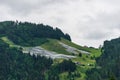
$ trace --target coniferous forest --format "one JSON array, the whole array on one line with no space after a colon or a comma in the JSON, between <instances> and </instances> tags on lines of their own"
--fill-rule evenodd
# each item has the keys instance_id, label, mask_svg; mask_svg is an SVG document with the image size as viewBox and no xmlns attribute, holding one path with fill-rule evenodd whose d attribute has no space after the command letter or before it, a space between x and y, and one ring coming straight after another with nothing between
<instances>
[{"instance_id":1,"label":"coniferous forest","mask_svg":"<svg viewBox=\"0 0 120 80\"><path fill-rule=\"evenodd\" d=\"M15 21L17 22L11 21L6 21L4 22L0 22L0 34L3 35L7 36L7 37L15 43L19 45L28 46L36 46L44 43L48 41L47 40L46 38L58 39L59 41L61 38L61 37L66 39L70 41L71 41L71 39L69 35L70 34L64 34L59 28L55 28L55 30L53 27L46 25L41 24L37 24L26 22L21 22ZM40 42L35 42L38 41Z\"/></svg>"},{"instance_id":2,"label":"coniferous forest","mask_svg":"<svg viewBox=\"0 0 120 80\"><path fill-rule=\"evenodd\" d=\"M114 39L110 41L106 41L105 40L104 45L102 49L101 48L102 54L99 58L96 59L97 63L96 66L97 64L96 68L93 69L88 71L88 73L87 71L88 76L87 80L120 80L120 38L116 38L118 39Z\"/></svg>"},{"instance_id":3,"label":"coniferous forest","mask_svg":"<svg viewBox=\"0 0 120 80\"><path fill-rule=\"evenodd\" d=\"M39 57L41 56L35 57L37 56L31 56L27 54L24 54L19 50L15 48L9 48L9 46L2 41L0 39L0 80L44 80L44 74L47 69L49 69L52 63L52 60L51 59L47 59L44 57Z\"/></svg>"}]
</instances>

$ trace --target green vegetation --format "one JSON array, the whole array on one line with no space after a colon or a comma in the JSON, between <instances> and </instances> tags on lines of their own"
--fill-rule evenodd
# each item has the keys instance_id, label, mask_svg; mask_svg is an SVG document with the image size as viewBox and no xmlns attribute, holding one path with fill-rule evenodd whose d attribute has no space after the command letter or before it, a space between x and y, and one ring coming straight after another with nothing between
<instances>
[{"instance_id":1,"label":"green vegetation","mask_svg":"<svg viewBox=\"0 0 120 80\"><path fill-rule=\"evenodd\" d=\"M57 65L52 66L51 70L48 72L49 73L49 76L50 77L49 80L61 80L62 79L61 77L63 77L63 80L65 77L67 77L67 79L69 79L69 80L73 78L73 75L70 75L71 73L74 73L75 70L76 70L76 66L75 63L73 63L71 60L63 60L61 63L58 63ZM61 73L63 73L64 75L63 76L61 76L62 74ZM69 73L69 74L64 74L64 73ZM61 75L59 75L60 73ZM76 76L75 74L74 76ZM68 75L69 77L67 77ZM61 77L60 76L61 76ZM64 77L63 76L64 76ZM57 79L56 78L57 78Z\"/></svg>"},{"instance_id":2,"label":"green vegetation","mask_svg":"<svg viewBox=\"0 0 120 80\"><path fill-rule=\"evenodd\" d=\"M96 57L97 59L100 55L101 57L101 50L99 49L92 48L80 46L76 44L71 42L70 36L67 34L65 34L59 29L58 28L54 29L52 27L41 24L36 24L25 22L24 23L20 22L7 21L3 22L0 22L0 64L1 62L0 71L0 80L86 80L87 74L86 76L86 71L87 71L96 67ZM66 50L63 46L58 43L61 42L67 45L71 46L80 50L86 51L92 54L82 54L84 53L77 54L73 54L77 57L70 60L58 59L52 60L48 58L48 59L44 57L38 56L36 57L35 55L31 56L30 54L23 54L21 50L22 47L24 51L25 50L27 50L27 47L31 47L40 46L47 50L57 52L55 53L70 55L74 55Z\"/></svg>"},{"instance_id":3,"label":"green vegetation","mask_svg":"<svg viewBox=\"0 0 120 80\"><path fill-rule=\"evenodd\" d=\"M88 71L87 72L87 76L88 76L87 80L120 80L120 38L116 38L118 39L114 39L110 41L106 41L105 40L104 45L102 49L102 55L98 58L96 59L97 63L97 66L100 66L100 68L97 68L97 67Z\"/></svg>"},{"instance_id":4,"label":"green vegetation","mask_svg":"<svg viewBox=\"0 0 120 80\"><path fill-rule=\"evenodd\" d=\"M88 51L88 53L90 49L87 47L83 47L74 43L72 43L69 41L63 38L61 38L61 42L62 42L68 45L76 48L81 50Z\"/></svg>"},{"instance_id":5,"label":"green vegetation","mask_svg":"<svg viewBox=\"0 0 120 80\"><path fill-rule=\"evenodd\" d=\"M5 42L10 45L16 45L6 37L1 37L1 39Z\"/></svg>"},{"instance_id":6,"label":"green vegetation","mask_svg":"<svg viewBox=\"0 0 120 80\"><path fill-rule=\"evenodd\" d=\"M99 49L93 48L89 47L91 48L87 47L84 47L71 42L63 38L61 38L61 42L62 42L68 45L76 48L82 50L87 51L93 54L90 55L94 57L99 57L101 54L101 50Z\"/></svg>"},{"instance_id":7,"label":"green vegetation","mask_svg":"<svg viewBox=\"0 0 120 80\"><path fill-rule=\"evenodd\" d=\"M3 22L0 22L0 73L0 80L120 80L120 38L114 39L110 41L105 41L103 46L102 49L98 49L91 47L83 47L71 42L71 38L68 34L64 34L61 30L57 28L53 29L53 27L46 25L40 24L36 24L25 22L21 22L15 21L17 22L11 21L7 21ZM56 52L56 53L69 55L76 56L76 58L68 59L70 60L60 59L55 59L53 60L49 58L38 56L27 54L23 54L21 50L27 50L29 46L30 47L34 47L36 46L40 46L47 50ZM66 50L63 46L58 43L61 42L65 44L78 49L81 50L89 52L91 54L85 54L81 53L77 54L73 54L67 51Z\"/></svg>"},{"instance_id":8,"label":"green vegetation","mask_svg":"<svg viewBox=\"0 0 120 80\"><path fill-rule=\"evenodd\" d=\"M60 41L53 39L48 39L48 42L44 43L46 44L41 45L43 48L47 50L56 52L62 54L66 54L70 55L72 53L67 52L63 46L58 43Z\"/></svg>"},{"instance_id":9,"label":"green vegetation","mask_svg":"<svg viewBox=\"0 0 120 80\"><path fill-rule=\"evenodd\" d=\"M39 24L35 24L27 22L22 22L24 23L20 22L16 21L17 22L11 21L6 21L4 22L0 22L0 32L1 36L3 35L5 36L13 42L18 45L25 46L38 46L48 41L45 39L48 38L60 40L61 38L61 37L70 41L71 41L71 39L69 35L70 34L64 34L60 29L56 28L55 29L52 27L47 25Z\"/></svg>"},{"instance_id":10,"label":"green vegetation","mask_svg":"<svg viewBox=\"0 0 120 80\"><path fill-rule=\"evenodd\" d=\"M28 54L23 54L21 50L17 48L12 48L7 45L9 44L4 43L1 39L0 42L0 65L1 63L0 68L0 80L45 80L45 72L49 70L49 69L52 65L53 62L52 59L48 59L44 57L39 56L35 57L37 56L32 56Z\"/></svg>"},{"instance_id":11,"label":"green vegetation","mask_svg":"<svg viewBox=\"0 0 120 80\"><path fill-rule=\"evenodd\" d=\"M73 72L76 70L76 66L75 63L74 63L70 60L64 60L61 62L54 64L52 59L39 56L34 56L36 55L31 56L30 54L23 54L21 50L22 49L17 48L9 47L9 45L2 40L0 38L0 64L1 62L0 71L0 80L59 80L60 78L59 79L59 74L66 72L72 73ZM68 79L71 79L71 75L70 78Z\"/></svg>"},{"instance_id":12,"label":"green vegetation","mask_svg":"<svg viewBox=\"0 0 120 80\"><path fill-rule=\"evenodd\" d=\"M75 44L69 41L62 38L60 41L68 45L76 48L82 50L89 51L91 54L90 55L86 54L82 54L81 58L79 55L74 55L78 57L72 59L72 61L75 63L79 63L75 65L77 65L77 69L74 71L76 72L80 72L78 73L82 76L76 77L73 78L76 80L86 80L86 75L87 77L86 72L86 71L90 69L95 68L96 64L96 60L95 59L99 57L101 54L101 50L100 49L90 48L83 47ZM58 44L58 41L54 40L50 40L50 42L45 44L42 44L46 46L44 48L49 46L49 48L52 48L48 50L56 49L56 47L56 46L50 46L53 45ZM67 80L68 79L69 80L67 76L69 75L68 72L64 72L66 73L62 73L58 76L60 76L60 80ZM62 49L59 47L62 45L60 45L57 47L59 50L57 50L54 52L58 52L58 54L60 49ZM65 51L64 47L62 50L64 54L65 53L64 49ZM56 60L56 62L61 62L61 60ZM73 75L74 73L74 72L72 73ZM47 47L46 49L48 49ZM49 44L50 43L52 44Z\"/></svg>"}]
</instances>

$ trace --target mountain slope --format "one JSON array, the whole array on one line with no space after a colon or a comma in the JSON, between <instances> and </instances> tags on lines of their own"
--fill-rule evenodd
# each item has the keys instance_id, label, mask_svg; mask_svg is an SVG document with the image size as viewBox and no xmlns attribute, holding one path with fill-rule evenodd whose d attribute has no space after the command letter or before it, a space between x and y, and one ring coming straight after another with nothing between
<instances>
[{"instance_id":1,"label":"mountain slope","mask_svg":"<svg viewBox=\"0 0 120 80\"><path fill-rule=\"evenodd\" d=\"M100 51L99 49L89 48L84 47L80 46L77 45L67 40L63 39L59 40L53 39L48 39L48 42L45 43L39 46L28 46L24 47L26 46L17 45L10 40L6 37L1 37L1 38L5 43L9 44L10 47L22 48L24 53L29 53L30 51L31 55L35 54L36 55L40 55L50 57L54 59L55 59L54 62L54 63L63 61L63 59L72 59L72 60L75 64L76 62L77 68L76 72L77 70L81 75L82 76L75 79L78 80L76 79L80 80L84 80L86 76L85 71L86 73L87 69L94 68L95 66L95 58L99 56L95 56L97 55L95 54L100 55ZM73 53L68 51L67 48L63 47L60 43L64 44L70 47L71 48L75 49L75 54L73 50ZM67 76L64 76L69 74L67 73L63 73L59 76L63 76L61 77L65 78L61 80L65 80ZM76 51L76 50L76 49L81 51L82 52ZM90 54L83 53L86 52ZM79 55L80 53L81 55L81 56Z\"/></svg>"},{"instance_id":2,"label":"mountain slope","mask_svg":"<svg viewBox=\"0 0 120 80\"><path fill-rule=\"evenodd\" d=\"M87 47L83 47L76 44L72 42L70 36L67 34L65 34L59 29L58 28L54 29L52 27L43 25L44 24L36 24L25 22L24 23L20 22L6 21L0 23L0 37L3 42L9 45L9 48L15 48L19 49L24 53L31 54L34 58L34 54L36 56L44 56L48 58L49 57L53 59L53 64L52 68L56 68L56 65L64 61L64 59L71 59L71 61L75 63L77 67L75 71L71 73L71 75L76 74L80 74L79 75L74 77L75 80L85 80L85 77L88 76L84 73L89 69L94 68L96 63L95 58L99 57L101 54L101 53L100 49L91 48ZM63 72L58 74L60 79L61 80L67 80L68 75L70 75L68 72ZM48 74L47 72L45 76L48 76L49 72ZM54 78L56 76L55 74ZM68 67L70 66L65 66ZM70 79L69 77L68 80ZM54 80L53 78L52 80Z\"/></svg>"}]
</instances>

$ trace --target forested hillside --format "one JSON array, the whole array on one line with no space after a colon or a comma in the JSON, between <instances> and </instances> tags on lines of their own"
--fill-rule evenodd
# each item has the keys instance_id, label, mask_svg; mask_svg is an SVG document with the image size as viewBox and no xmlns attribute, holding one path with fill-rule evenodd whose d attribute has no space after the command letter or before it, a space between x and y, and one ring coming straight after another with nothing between
<instances>
[{"instance_id":1,"label":"forested hillside","mask_svg":"<svg viewBox=\"0 0 120 80\"><path fill-rule=\"evenodd\" d=\"M93 69L87 72L88 76L88 79L86 80L120 80L120 38L116 38L118 39L114 39L110 41L106 41L105 40L104 45L102 49L102 53L101 58L100 56L97 60L97 64L96 68Z\"/></svg>"},{"instance_id":2,"label":"forested hillside","mask_svg":"<svg viewBox=\"0 0 120 80\"><path fill-rule=\"evenodd\" d=\"M70 41L71 41L71 39L69 35L70 34L64 34L60 29L56 28L55 29L52 27L47 25L39 24L32 23L26 22L21 22L15 21L17 22L11 21L3 21L5 22L0 22L0 33L1 37L2 35L6 36L16 44L17 44L25 46L36 46L44 43L47 42L47 38L57 39L60 40L62 38L64 38Z\"/></svg>"},{"instance_id":3,"label":"forested hillside","mask_svg":"<svg viewBox=\"0 0 120 80\"><path fill-rule=\"evenodd\" d=\"M33 56L28 55L30 54L23 54L22 51L16 48L11 48L5 43L1 40L0 41L0 80L45 80L45 71L47 71L51 66L53 62L51 59L46 59L48 58L37 56L39 57Z\"/></svg>"},{"instance_id":4,"label":"forested hillside","mask_svg":"<svg viewBox=\"0 0 120 80\"><path fill-rule=\"evenodd\" d=\"M64 34L60 29L51 27L51 26L41 24L37 24L28 22L21 22L15 21L17 22L11 21L3 21L5 22L0 22L0 70L0 80L86 80L87 74L86 76L86 71L91 69L95 67L96 62L95 59L99 57L101 54L100 49L95 48L91 47L84 47L76 44L72 42L70 37L68 34ZM98 79L94 79L92 80L96 80Z\"/></svg>"},{"instance_id":5,"label":"forested hillside","mask_svg":"<svg viewBox=\"0 0 120 80\"><path fill-rule=\"evenodd\" d=\"M49 40L50 39L54 41L56 41L52 44L57 44L56 42L60 40L63 38L69 41L71 41L71 39L69 35L68 34L64 34L60 29L56 28L55 29L47 25L40 24L36 24L25 22L19 22L19 24L16 20L16 22L10 21L6 21L4 22L0 22L0 80L60 80L60 78L59 76L61 73L68 72L70 73L75 71L76 70L76 66L74 62L71 61L73 60L66 60L62 59L62 61L55 63L51 58L39 55L32 55L29 53L25 54L24 52L23 54L23 48L29 47L34 46L32 47L43 45L41 44L47 43L46 46L48 46ZM71 79L71 75L70 75L68 79ZM53 45L52 49L53 47L56 49ZM59 45L58 48L59 50ZM52 46L51 44L50 46ZM60 50L62 50L61 48ZM43 54L42 52L41 54Z\"/></svg>"},{"instance_id":6,"label":"forested hillside","mask_svg":"<svg viewBox=\"0 0 120 80\"><path fill-rule=\"evenodd\" d=\"M30 54L23 54L21 50L21 49L16 48L12 48L7 45L9 44L4 43L1 39L0 41L0 80L59 80L59 74L65 72L70 72L70 73L75 71L76 70L76 66L75 63L74 63L70 60L64 60L63 62L55 64L56 65L53 65L53 61L52 59L40 56L34 56L36 55L31 56ZM70 66L68 67L65 66Z\"/></svg>"}]
</instances>

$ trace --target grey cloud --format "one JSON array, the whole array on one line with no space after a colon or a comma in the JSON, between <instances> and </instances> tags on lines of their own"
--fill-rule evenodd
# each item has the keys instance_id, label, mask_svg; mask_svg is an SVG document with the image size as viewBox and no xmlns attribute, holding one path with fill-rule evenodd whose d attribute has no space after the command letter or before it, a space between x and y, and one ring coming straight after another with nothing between
<instances>
[{"instance_id":1,"label":"grey cloud","mask_svg":"<svg viewBox=\"0 0 120 80\"><path fill-rule=\"evenodd\" d=\"M34 5L29 3L30 2L26 3L25 2L18 0L12 0L14 1L8 0L2 0L1 2L0 0L0 4L1 4L11 9L9 12L10 15L10 13L13 14L17 14L15 13L20 14L24 14L29 13L33 8L34 10Z\"/></svg>"},{"instance_id":2,"label":"grey cloud","mask_svg":"<svg viewBox=\"0 0 120 80\"><path fill-rule=\"evenodd\" d=\"M120 19L120 15L119 17L120 12L119 10L114 13L104 13L102 12L98 14L97 15L95 18L91 16L87 16L82 19L85 19L85 21L83 20L78 22L77 25L79 26L78 29L79 30L81 30L82 36L82 38L90 39L95 40L102 39L100 40L104 39L104 40L111 37L116 34L115 31L115 30L119 30L120 32L120 21L119 23Z\"/></svg>"},{"instance_id":3,"label":"grey cloud","mask_svg":"<svg viewBox=\"0 0 120 80\"><path fill-rule=\"evenodd\" d=\"M53 26L61 28L64 32L66 32L70 34L74 42L78 43L79 44L83 44L96 46L103 42L103 40L114 37L117 37L120 32L119 33L120 29L120 7L119 2L120 4L120 0L0 0L0 6L1 20L15 20L17 19L23 21L28 21L47 24ZM96 44L94 44L94 41L96 41Z\"/></svg>"},{"instance_id":4,"label":"grey cloud","mask_svg":"<svg viewBox=\"0 0 120 80\"><path fill-rule=\"evenodd\" d=\"M105 38L108 38L111 34L111 32L105 32L99 31L96 31L92 32L88 32L85 36L86 39L93 40L101 40Z\"/></svg>"},{"instance_id":5,"label":"grey cloud","mask_svg":"<svg viewBox=\"0 0 120 80\"><path fill-rule=\"evenodd\" d=\"M64 1L66 0L11 0L13 1L9 0L0 0L0 4L4 5L11 9L10 13L11 11L12 14L16 13L14 14L20 14L27 15L35 10L39 9L39 10L43 11L47 11L46 7L50 7L52 5L59 4L63 4L69 0Z\"/></svg>"}]
</instances>

